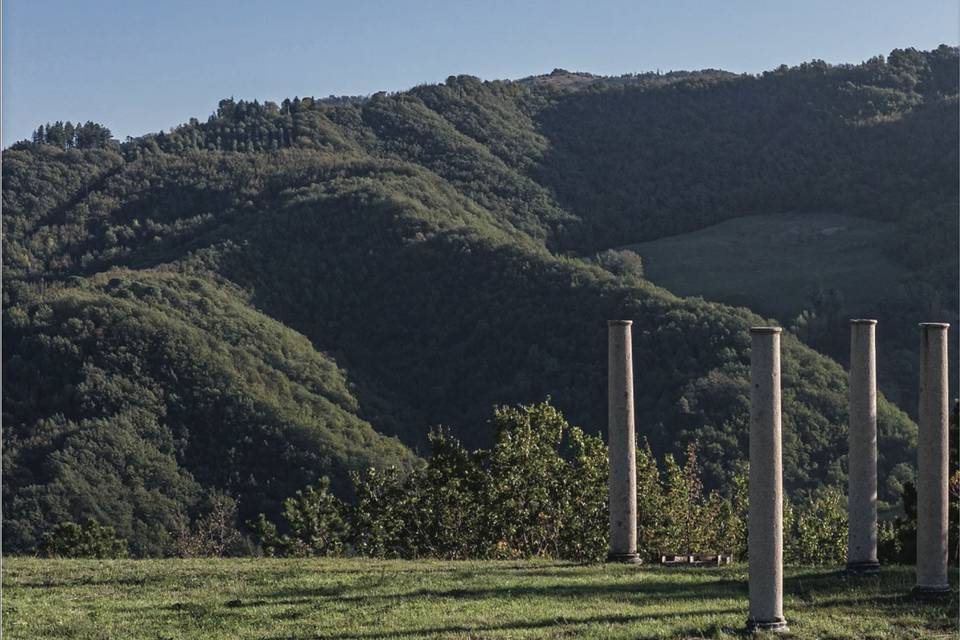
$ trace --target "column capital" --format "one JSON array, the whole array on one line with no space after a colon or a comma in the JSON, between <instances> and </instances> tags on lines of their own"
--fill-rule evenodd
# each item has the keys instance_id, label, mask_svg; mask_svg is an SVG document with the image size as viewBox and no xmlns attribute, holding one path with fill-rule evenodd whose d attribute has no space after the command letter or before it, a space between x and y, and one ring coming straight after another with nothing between
<instances>
[{"instance_id":1,"label":"column capital","mask_svg":"<svg viewBox=\"0 0 960 640\"><path fill-rule=\"evenodd\" d=\"M782 328L773 326L757 326L749 328L752 334L778 334L782 332Z\"/></svg>"}]
</instances>

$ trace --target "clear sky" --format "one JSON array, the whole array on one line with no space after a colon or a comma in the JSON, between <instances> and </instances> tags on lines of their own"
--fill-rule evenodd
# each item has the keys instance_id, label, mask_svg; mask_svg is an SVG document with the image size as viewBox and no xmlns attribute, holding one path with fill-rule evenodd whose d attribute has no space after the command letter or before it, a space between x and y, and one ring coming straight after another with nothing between
<instances>
[{"instance_id":1,"label":"clear sky","mask_svg":"<svg viewBox=\"0 0 960 640\"><path fill-rule=\"evenodd\" d=\"M736 72L754 72L818 58L834 63L858 62L898 47L934 48L942 43L958 45L960 22L957 0L665 0L658 2L639 0L383 0L3 0L3 146L28 136L38 124L56 120L93 120L107 125L118 138L168 129L194 116L205 120L222 97L279 101L291 96L361 95L443 81L449 75L467 73L486 79L517 78L561 68L604 74L682 69L721 68Z\"/></svg>"}]
</instances>

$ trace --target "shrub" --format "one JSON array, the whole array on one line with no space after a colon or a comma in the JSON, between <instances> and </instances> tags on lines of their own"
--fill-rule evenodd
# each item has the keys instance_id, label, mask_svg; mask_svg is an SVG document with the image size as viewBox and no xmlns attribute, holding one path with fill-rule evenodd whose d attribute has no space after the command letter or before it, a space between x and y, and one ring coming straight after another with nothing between
<instances>
[{"instance_id":1,"label":"shrub","mask_svg":"<svg viewBox=\"0 0 960 640\"><path fill-rule=\"evenodd\" d=\"M599 560L605 555L607 543L607 455L602 440L568 424L560 412L547 401L536 405L495 409L496 444L489 450L467 451L455 438L440 430L430 434L430 453L425 466L407 472L391 467L352 474L355 500L351 506L344 505L327 492L327 482L318 491L309 487L285 502L283 533L262 514L251 526L266 553L281 555L327 554L344 552L347 541L355 554L378 557L505 558L543 556L581 560Z\"/></svg>"},{"instance_id":2,"label":"shrub","mask_svg":"<svg viewBox=\"0 0 960 640\"><path fill-rule=\"evenodd\" d=\"M730 553L735 559L746 560L747 556L748 483L748 470L744 468L733 476L730 500L724 502L718 516L714 519L716 530L714 535L719 544L717 549Z\"/></svg>"},{"instance_id":3,"label":"shrub","mask_svg":"<svg viewBox=\"0 0 960 640\"><path fill-rule=\"evenodd\" d=\"M702 511L705 505L702 484L696 461L696 447L692 444L687 448L685 465L681 467L671 454L665 457L666 488L665 513L667 542L671 545L672 553L692 553L704 550L705 536L705 523Z\"/></svg>"},{"instance_id":4,"label":"shrub","mask_svg":"<svg viewBox=\"0 0 960 640\"><path fill-rule=\"evenodd\" d=\"M243 555L245 551L245 539L237 527L237 506L235 500L225 495L214 495L210 499L207 513L202 515L191 525L184 514L180 514L176 519L174 525L174 537L176 553L181 557L217 557Z\"/></svg>"},{"instance_id":5,"label":"shrub","mask_svg":"<svg viewBox=\"0 0 960 640\"><path fill-rule=\"evenodd\" d=\"M343 552L348 535L348 528L344 518L345 505L329 491L330 480L323 476L316 487L308 486L296 492L295 496L284 501L283 516L286 531L280 535L276 526L267 520L264 514L259 514L258 520L251 524L251 528L260 541L263 551L268 555L294 556L327 555L337 555Z\"/></svg>"},{"instance_id":6,"label":"shrub","mask_svg":"<svg viewBox=\"0 0 960 640\"><path fill-rule=\"evenodd\" d=\"M439 430L429 434L430 452L425 465L406 472L392 466L353 474L354 504L346 506L330 493L326 479L318 488L307 487L285 502L281 528L262 515L251 525L265 553L272 555L325 555L352 552L363 556L408 558L431 557L454 559L548 557L581 561L601 561L608 551L607 450L602 440L570 425L549 400L535 405L495 409L496 444L489 450L467 451L451 434ZM638 552L645 558L665 553L728 553L739 559L747 558L747 468L737 471L728 493L704 492L696 445L689 445L682 465L669 454L660 469L648 442L637 449L637 496ZM829 488L792 504L784 501L784 556L788 562L822 564L843 562L846 551L846 512L843 493Z\"/></svg>"},{"instance_id":7,"label":"shrub","mask_svg":"<svg viewBox=\"0 0 960 640\"><path fill-rule=\"evenodd\" d=\"M633 276L639 278L644 278L644 269L642 257L632 250L626 249L610 249L597 254L596 261L600 266L617 275L622 276Z\"/></svg>"},{"instance_id":8,"label":"shrub","mask_svg":"<svg viewBox=\"0 0 960 640\"><path fill-rule=\"evenodd\" d=\"M446 432L437 430L429 435L431 451L426 468L412 475L408 481L408 493L415 492L415 504L411 505L410 553L454 559L486 556L492 540L483 523L485 511L483 500L487 477L479 461L464 448L457 439Z\"/></svg>"},{"instance_id":9,"label":"shrub","mask_svg":"<svg viewBox=\"0 0 960 640\"><path fill-rule=\"evenodd\" d=\"M917 517L917 495L915 485L911 482L906 482L901 493L901 502L902 514L878 530L878 557L881 562L901 563L911 563L916 561L917 543L916 535Z\"/></svg>"},{"instance_id":10,"label":"shrub","mask_svg":"<svg viewBox=\"0 0 960 640\"><path fill-rule=\"evenodd\" d=\"M746 473L736 474L729 498L717 491L704 493L696 444L691 444L687 447L685 462L680 466L671 454L664 458L663 478L647 442L637 451L638 552L644 557L655 557L664 553L726 553L745 558L746 546Z\"/></svg>"},{"instance_id":11,"label":"shrub","mask_svg":"<svg viewBox=\"0 0 960 640\"><path fill-rule=\"evenodd\" d=\"M486 489L483 500L487 507L484 525L499 544L520 556L545 556L583 560L602 558L606 552L607 502L606 492L607 474L606 450L600 438L586 435L579 428L570 426L559 411L548 400L537 405L498 408L495 413L497 440L492 451L477 456L485 463Z\"/></svg>"},{"instance_id":12,"label":"shrub","mask_svg":"<svg viewBox=\"0 0 960 640\"><path fill-rule=\"evenodd\" d=\"M831 487L803 499L794 505L784 502L784 556L786 562L800 564L841 564L846 560L847 548L847 512L845 495L837 488Z\"/></svg>"},{"instance_id":13,"label":"shrub","mask_svg":"<svg viewBox=\"0 0 960 640\"><path fill-rule=\"evenodd\" d=\"M103 526L91 519L82 525L72 522L65 522L57 525L43 534L39 548L40 554L48 557L69 558L122 558L128 555L127 541L116 536L115 528Z\"/></svg>"},{"instance_id":14,"label":"shrub","mask_svg":"<svg viewBox=\"0 0 960 640\"><path fill-rule=\"evenodd\" d=\"M389 467L384 470L369 468L364 474L356 473L352 474L356 502L350 510L351 540L357 554L378 557L413 557L417 555L418 541L413 541L408 528L418 516L413 492L420 475L415 473L406 477L397 467Z\"/></svg>"},{"instance_id":15,"label":"shrub","mask_svg":"<svg viewBox=\"0 0 960 640\"><path fill-rule=\"evenodd\" d=\"M644 446L637 449L636 460L637 518L637 549L641 557L651 557L660 553L666 536L665 508L666 500L656 460L648 442L644 439Z\"/></svg>"}]
</instances>

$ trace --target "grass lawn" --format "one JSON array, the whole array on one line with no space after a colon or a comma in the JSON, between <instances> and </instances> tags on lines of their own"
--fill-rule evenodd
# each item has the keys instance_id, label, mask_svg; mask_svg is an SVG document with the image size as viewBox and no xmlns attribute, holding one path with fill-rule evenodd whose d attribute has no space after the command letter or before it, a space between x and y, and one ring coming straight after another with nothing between
<instances>
[{"instance_id":1,"label":"grass lawn","mask_svg":"<svg viewBox=\"0 0 960 640\"><path fill-rule=\"evenodd\" d=\"M3 633L9 639L212 638L235 640L251 638L620 638L727 638L740 636L747 614L746 565L700 569L571 564L546 561L489 562L381 561L362 559L327 559L133 560L113 561L6 558L3 567ZM957 634L957 597L942 605L916 603L907 595L914 581L913 567L885 567L881 577L847 581L828 569L788 568L785 581L785 611L793 638L955 638Z\"/></svg>"},{"instance_id":2,"label":"grass lawn","mask_svg":"<svg viewBox=\"0 0 960 640\"><path fill-rule=\"evenodd\" d=\"M893 224L829 213L786 213L739 217L696 231L629 246L643 258L646 277L680 296L698 295L710 300L748 307L762 314L784 318L793 317L801 311L811 291L819 287L841 289L847 308L852 312L871 308L909 271L891 259L883 250L897 229Z\"/></svg>"}]
</instances>

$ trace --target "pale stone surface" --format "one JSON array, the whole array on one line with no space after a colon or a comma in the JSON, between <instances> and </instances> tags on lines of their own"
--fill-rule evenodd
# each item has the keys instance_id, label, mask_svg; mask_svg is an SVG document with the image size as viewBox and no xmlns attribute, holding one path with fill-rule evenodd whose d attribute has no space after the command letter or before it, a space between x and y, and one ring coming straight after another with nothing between
<instances>
[{"instance_id":1,"label":"pale stone surface","mask_svg":"<svg viewBox=\"0 0 960 640\"><path fill-rule=\"evenodd\" d=\"M608 324L608 360L609 408L608 427L610 542L609 561L626 562L639 562L636 543L637 537L636 481L636 445L635 432L632 354L632 320L610 320Z\"/></svg>"},{"instance_id":2,"label":"pale stone surface","mask_svg":"<svg viewBox=\"0 0 960 640\"><path fill-rule=\"evenodd\" d=\"M875 338L876 320L851 319L851 342L849 379L848 486L848 572L855 574L876 573L880 567L877 557L877 419L876 355Z\"/></svg>"},{"instance_id":3,"label":"pale stone surface","mask_svg":"<svg viewBox=\"0 0 960 640\"><path fill-rule=\"evenodd\" d=\"M781 427L780 327L753 327L751 331L751 397L748 538L749 574L749 617L747 623L748 630L769 630L782 631L787 629L782 607L783 581L782 544L782 471Z\"/></svg>"},{"instance_id":4,"label":"pale stone surface","mask_svg":"<svg viewBox=\"0 0 960 640\"><path fill-rule=\"evenodd\" d=\"M944 594L950 592L947 575L948 553L948 323L922 323L921 328L921 355L917 484L917 582L915 590L922 595Z\"/></svg>"}]
</instances>

